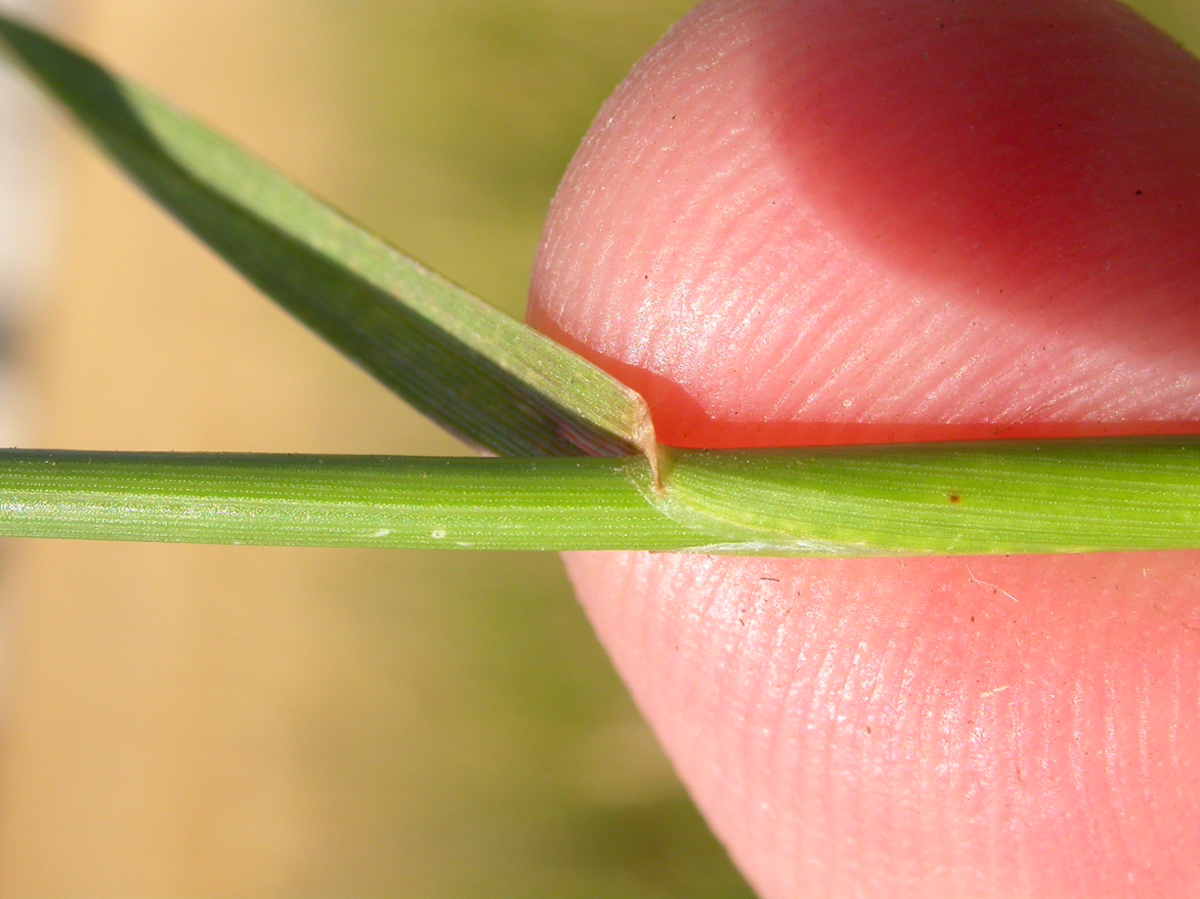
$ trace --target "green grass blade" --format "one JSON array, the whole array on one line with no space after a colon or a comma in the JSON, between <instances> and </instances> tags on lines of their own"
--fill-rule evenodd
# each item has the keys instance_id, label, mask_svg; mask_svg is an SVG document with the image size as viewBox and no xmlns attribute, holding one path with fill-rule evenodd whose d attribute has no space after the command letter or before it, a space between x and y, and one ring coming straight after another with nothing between
<instances>
[{"instance_id":1,"label":"green grass blade","mask_svg":"<svg viewBox=\"0 0 1200 899\"><path fill-rule=\"evenodd\" d=\"M587 362L419 265L316 199L253 156L140 87L116 77L84 57L28 27L0 15L0 44L52 95L64 104L96 141L154 199L269 296L433 420L470 443L500 455L617 456L653 449L653 433L641 397Z\"/></svg>"},{"instance_id":2,"label":"green grass blade","mask_svg":"<svg viewBox=\"0 0 1200 899\"><path fill-rule=\"evenodd\" d=\"M639 456L616 459L551 458L547 459L407 458L398 457L129 453L0 450L0 536L299 546L545 550L641 548L679 550L705 541L654 510L638 483L650 478L648 462Z\"/></svg>"},{"instance_id":3,"label":"green grass blade","mask_svg":"<svg viewBox=\"0 0 1200 899\"><path fill-rule=\"evenodd\" d=\"M987 441L747 452L670 452L663 464L664 511L684 525L723 535L724 551L776 555L951 555L1049 553L1200 548L1200 437Z\"/></svg>"}]
</instances>

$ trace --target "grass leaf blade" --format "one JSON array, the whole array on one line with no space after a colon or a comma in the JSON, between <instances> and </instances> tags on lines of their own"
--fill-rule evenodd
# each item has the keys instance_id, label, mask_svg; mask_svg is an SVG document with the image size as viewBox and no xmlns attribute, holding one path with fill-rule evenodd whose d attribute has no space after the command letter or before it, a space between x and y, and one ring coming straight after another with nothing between
<instances>
[{"instance_id":1,"label":"grass leaf blade","mask_svg":"<svg viewBox=\"0 0 1200 899\"><path fill-rule=\"evenodd\" d=\"M114 76L86 58L34 30L0 14L0 42L47 91L65 105L89 133L142 188L254 284L427 416L469 443L502 456L617 456L642 452L653 459L653 433L642 398L588 362L422 267L318 200L239 147L138 86Z\"/></svg>"}]
</instances>

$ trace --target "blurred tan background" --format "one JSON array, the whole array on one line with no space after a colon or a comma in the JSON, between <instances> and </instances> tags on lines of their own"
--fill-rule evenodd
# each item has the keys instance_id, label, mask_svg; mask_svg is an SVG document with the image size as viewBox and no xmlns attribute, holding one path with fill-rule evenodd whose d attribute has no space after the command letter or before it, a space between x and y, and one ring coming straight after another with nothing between
<instances>
[{"instance_id":1,"label":"blurred tan background","mask_svg":"<svg viewBox=\"0 0 1200 899\"><path fill-rule=\"evenodd\" d=\"M9 542L0 547L0 897L380 896L449 897L734 897L748 894L688 802L587 630L555 558L549 555L449 554ZM601 99L689 2L669 0L58 0L50 11L58 31L220 127L435 268L519 315L542 216L555 183ZM38 304L17 315L15 350L27 402L24 441L30 445L81 448L454 454L461 450L260 297L132 190L72 132L55 124L50 145L61 211L54 273ZM1193 0L1158 0L1139 7L1200 47L1200 6Z\"/></svg>"}]
</instances>

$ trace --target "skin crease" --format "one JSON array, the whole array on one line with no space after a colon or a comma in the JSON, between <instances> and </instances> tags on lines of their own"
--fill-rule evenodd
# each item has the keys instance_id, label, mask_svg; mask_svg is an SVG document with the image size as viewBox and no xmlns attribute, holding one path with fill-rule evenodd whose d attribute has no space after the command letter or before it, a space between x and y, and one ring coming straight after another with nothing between
<instances>
[{"instance_id":1,"label":"skin crease","mask_svg":"<svg viewBox=\"0 0 1200 899\"><path fill-rule=\"evenodd\" d=\"M1200 431L1200 64L1123 8L1100 0L718 0L700 4L635 70L602 110L554 200L532 287L530 321L645 393L663 442L689 446L748 446L938 438ZM710 823L764 897L1194 897L1200 885L1200 553L1044 557L841 560L734 559L628 553L571 555L567 567L597 631Z\"/></svg>"}]
</instances>

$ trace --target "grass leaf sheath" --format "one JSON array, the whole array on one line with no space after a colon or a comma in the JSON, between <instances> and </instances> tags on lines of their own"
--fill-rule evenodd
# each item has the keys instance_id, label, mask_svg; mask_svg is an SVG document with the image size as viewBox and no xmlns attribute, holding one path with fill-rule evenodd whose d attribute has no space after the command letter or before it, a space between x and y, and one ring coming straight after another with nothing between
<instances>
[{"instance_id":1,"label":"grass leaf sheath","mask_svg":"<svg viewBox=\"0 0 1200 899\"><path fill-rule=\"evenodd\" d=\"M695 535L655 510L635 482L650 476L641 456L618 459L504 459L230 454L120 453L0 450L0 536L269 545L481 549L616 549L634 544L656 549L679 549L697 543Z\"/></svg>"}]
</instances>

